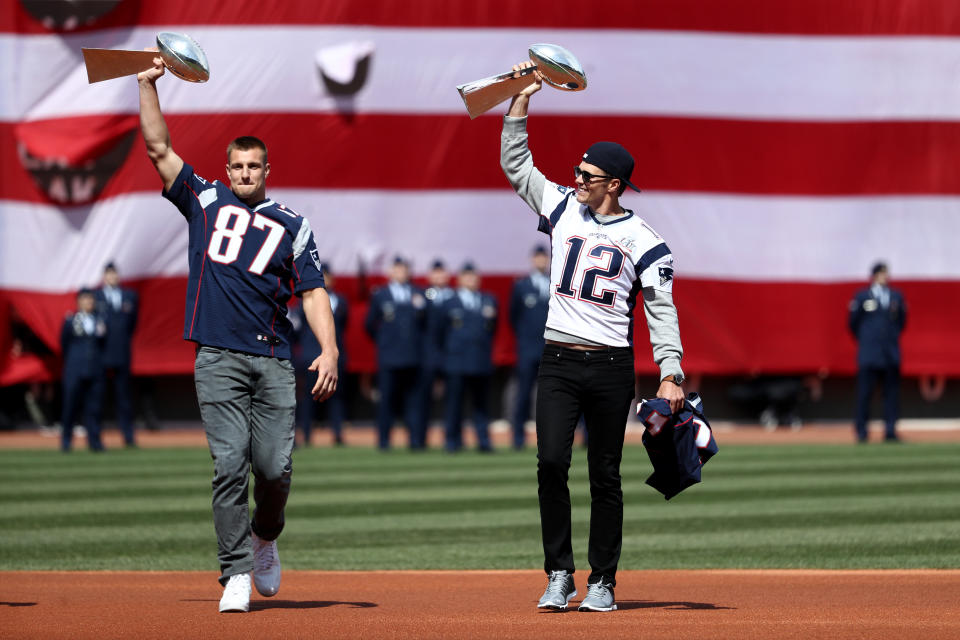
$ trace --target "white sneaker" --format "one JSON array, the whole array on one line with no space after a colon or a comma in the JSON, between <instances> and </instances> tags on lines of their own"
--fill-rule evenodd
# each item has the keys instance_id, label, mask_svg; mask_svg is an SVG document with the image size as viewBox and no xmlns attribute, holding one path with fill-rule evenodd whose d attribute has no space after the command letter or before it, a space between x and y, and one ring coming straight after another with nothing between
<instances>
[{"instance_id":1,"label":"white sneaker","mask_svg":"<svg viewBox=\"0 0 960 640\"><path fill-rule=\"evenodd\" d=\"M276 541L266 541L259 538L256 534L251 532L251 537L253 546L254 566L253 573L255 586L258 592L265 597L271 597L278 592L281 580L281 568Z\"/></svg>"},{"instance_id":2,"label":"white sneaker","mask_svg":"<svg viewBox=\"0 0 960 640\"><path fill-rule=\"evenodd\" d=\"M219 612L248 612L251 592L251 586L250 575L247 573L231 575L225 587L220 601L219 608Z\"/></svg>"}]
</instances>

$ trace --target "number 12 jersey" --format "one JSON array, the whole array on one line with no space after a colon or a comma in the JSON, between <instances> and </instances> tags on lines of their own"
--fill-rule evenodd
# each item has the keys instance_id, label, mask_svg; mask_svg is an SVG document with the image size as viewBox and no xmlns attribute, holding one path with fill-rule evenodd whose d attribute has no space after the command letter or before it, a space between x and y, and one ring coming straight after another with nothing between
<instances>
[{"instance_id":1,"label":"number 12 jersey","mask_svg":"<svg viewBox=\"0 0 960 640\"><path fill-rule=\"evenodd\" d=\"M555 294L550 298L547 328L580 337L593 342L610 346L624 347L633 345L633 324L636 299L643 288L648 287L672 294L673 274L673 258L663 239L645 222L628 210L625 216L603 220L588 207L577 202L575 189L558 185L546 179L540 206L539 230L552 236L551 286Z\"/></svg>"}]
</instances>

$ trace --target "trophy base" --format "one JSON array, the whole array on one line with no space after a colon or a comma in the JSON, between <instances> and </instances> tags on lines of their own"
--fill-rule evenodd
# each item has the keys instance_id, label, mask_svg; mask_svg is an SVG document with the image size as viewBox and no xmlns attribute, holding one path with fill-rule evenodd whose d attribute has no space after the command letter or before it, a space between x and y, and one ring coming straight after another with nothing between
<instances>
[{"instance_id":1,"label":"trophy base","mask_svg":"<svg viewBox=\"0 0 960 640\"><path fill-rule=\"evenodd\" d=\"M522 91L536 81L532 74L536 67L528 67L519 72L510 72L464 84L456 87L463 101L472 120ZM515 77L515 73L520 73L520 77Z\"/></svg>"},{"instance_id":2,"label":"trophy base","mask_svg":"<svg viewBox=\"0 0 960 640\"><path fill-rule=\"evenodd\" d=\"M155 51L143 51L82 48L89 84L128 75L134 75L154 67L153 59L160 55Z\"/></svg>"}]
</instances>

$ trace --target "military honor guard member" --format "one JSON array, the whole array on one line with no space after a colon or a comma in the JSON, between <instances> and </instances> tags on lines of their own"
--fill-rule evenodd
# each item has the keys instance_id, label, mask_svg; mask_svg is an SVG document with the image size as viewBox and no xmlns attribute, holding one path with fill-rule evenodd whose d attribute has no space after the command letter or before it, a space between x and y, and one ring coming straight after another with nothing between
<instances>
[{"instance_id":1,"label":"military honor guard member","mask_svg":"<svg viewBox=\"0 0 960 640\"><path fill-rule=\"evenodd\" d=\"M493 372L492 347L497 325L498 307L495 297L480 290L480 277L473 264L467 262L458 274L458 289L445 303L442 328L443 338L444 368L447 381L445 421L445 449L452 453L462 449L462 423L464 398L469 393L473 411L473 424L476 434L478 451L491 453L492 449L489 433L489 390Z\"/></svg>"},{"instance_id":2,"label":"military honor guard member","mask_svg":"<svg viewBox=\"0 0 960 640\"><path fill-rule=\"evenodd\" d=\"M444 305L455 294L450 284L451 275L442 260L435 259L427 275L428 287L424 293L427 305L422 366L422 375L421 396L422 402L421 415L425 431L433 413L435 390L440 388L440 384L444 379L443 327Z\"/></svg>"},{"instance_id":3,"label":"military honor guard member","mask_svg":"<svg viewBox=\"0 0 960 640\"><path fill-rule=\"evenodd\" d=\"M132 344L138 318L138 297L135 291L121 287L119 273L115 264L111 262L105 266L103 274L103 285L95 292L97 311L106 323L107 332L103 357L104 390L111 379L115 398L116 416L125 444L129 447L135 446L131 376Z\"/></svg>"},{"instance_id":4,"label":"military honor guard member","mask_svg":"<svg viewBox=\"0 0 960 640\"><path fill-rule=\"evenodd\" d=\"M373 292L365 322L365 329L376 345L378 370L377 378L380 398L377 411L378 445L382 451L391 448L391 432L395 417L395 408L401 405L409 436L409 447L417 451L426 447L425 423L422 416L422 378L420 369L426 318L426 300L422 292L410 283L410 266L403 257L397 256L391 266L388 283Z\"/></svg>"},{"instance_id":5,"label":"military honor guard member","mask_svg":"<svg viewBox=\"0 0 960 640\"><path fill-rule=\"evenodd\" d=\"M571 533L571 507L567 483L574 432L580 415L584 416L588 437L587 452L591 497L587 592L578 609L588 611L616 610L614 591L622 540L623 504L620 469L626 423L635 390L633 339L634 307L643 304L655 362L660 370L658 396L668 400L672 411L678 411L684 402L681 342L676 308L672 299L673 257L663 238L635 213L621 205L620 198L627 187L639 191L630 181L635 161L625 148L614 142L593 143L573 166L573 188L549 181L534 165L526 129L529 100L542 87L542 77L534 70L535 82L513 97L501 134L501 165L511 185L538 216L539 230L549 235L552 249L551 292L539 373L536 410L539 500L547 587L537 607L564 610L576 594ZM528 61L514 66L514 72L534 65Z\"/></svg>"},{"instance_id":6,"label":"military honor guard member","mask_svg":"<svg viewBox=\"0 0 960 640\"><path fill-rule=\"evenodd\" d=\"M512 420L514 449L522 449L525 445L525 423L530 418L532 396L544 344L543 334L547 317L550 294L549 255L545 246L539 244L532 253L532 269L529 275L516 281L512 287L509 310L509 319L516 338L516 363L515 367L516 397Z\"/></svg>"},{"instance_id":7,"label":"military honor guard member","mask_svg":"<svg viewBox=\"0 0 960 640\"><path fill-rule=\"evenodd\" d=\"M62 326L61 335L61 346L63 361L63 402L61 423L62 427L61 450L68 453L72 447L72 435L78 414L82 412L83 424L87 434L88 446L93 451L100 451L104 449L101 438L101 411L103 388L103 354L107 333L107 326L102 317L97 314L94 292L84 287L77 292L75 312L67 315Z\"/></svg>"},{"instance_id":8,"label":"military honor guard member","mask_svg":"<svg viewBox=\"0 0 960 640\"><path fill-rule=\"evenodd\" d=\"M870 286L857 292L849 306L848 322L849 328L858 344L858 371L855 428L856 437L859 442L866 442L868 438L867 424L871 397L876 386L880 382L883 396L885 425L885 440L889 442L900 441L895 427L899 416L899 392L901 359L900 336L906 324L907 308L901 292L889 286L889 273L887 265L881 262L872 266Z\"/></svg>"},{"instance_id":9,"label":"military honor guard member","mask_svg":"<svg viewBox=\"0 0 960 640\"><path fill-rule=\"evenodd\" d=\"M311 443L312 427L318 405L311 392L316 376L309 369L310 364L322 352L322 348L306 320L302 305L294 310L291 319L294 330L294 365L299 379L297 403L297 421L302 433L304 446L309 447ZM338 363L338 385L336 391L325 401L326 417L333 435L334 445L343 445L343 423L346 418L345 380L347 357L344 340L349 314L349 305L346 297L335 290L335 278L328 263L322 262L322 271L333 314L339 356Z\"/></svg>"}]
</instances>

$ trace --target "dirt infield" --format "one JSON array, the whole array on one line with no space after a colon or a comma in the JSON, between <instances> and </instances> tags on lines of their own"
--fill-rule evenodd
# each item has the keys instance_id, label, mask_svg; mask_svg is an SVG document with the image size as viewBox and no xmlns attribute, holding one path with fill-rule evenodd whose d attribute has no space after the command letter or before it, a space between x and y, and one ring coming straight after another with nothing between
<instances>
[{"instance_id":1,"label":"dirt infield","mask_svg":"<svg viewBox=\"0 0 960 640\"><path fill-rule=\"evenodd\" d=\"M773 444L854 443L853 426L847 423L819 423L807 425L797 431L784 426L770 432L757 425L718 422L712 424L719 444ZM174 426L155 431L141 430L137 432L137 444L142 447L206 447L205 435L200 423L179 423ZM960 442L960 420L901 420L900 434L903 442ZM0 432L0 449L44 448L55 449L59 447L59 431L53 429ZM368 425L344 429L344 437L347 444L353 446L376 446L376 430ZM111 428L104 431L103 440L106 448L122 448L123 444L119 431ZM331 446L333 441L327 429L315 429L311 443L316 446ZM428 434L429 446L436 448L443 448L443 428L435 424ZM495 446L510 447L511 436L505 429L494 429L492 435ZM631 424L626 437L627 442L639 443L643 432L637 425ZM406 446L406 434L398 427L393 436L394 445L400 447ZM878 442L882 439L882 427L879 423L871 426L871 440ZM469 447L474 445L472 428L464 433L465 445ZM86 447L85 436L74 436L74 447ZM528 443L535 444L535 434L529 433Z\"/></svg>"},{"instance_id":2,"label":"dirt infield","mask_svg":"<svg viewBox=\"0 0 960 640\"><path fill-rule=\"evenodd\" d=\"M449 638L642 638L646 640L683 638L716 639L798 638L946 640L960 638L960 571L627 571L618 576L619 611L607 613L553 612L534 608L546 580L540 571L402 572L287 572L279 596L268 600L254 595L249 614L217 614L220 589L214 574L162 572L5 572L0 575L0 637L29 639L156 638L387 638L406 639ZM585 574L578 574L578 586L583 594Z\"/></svg>"}]
</instances>

